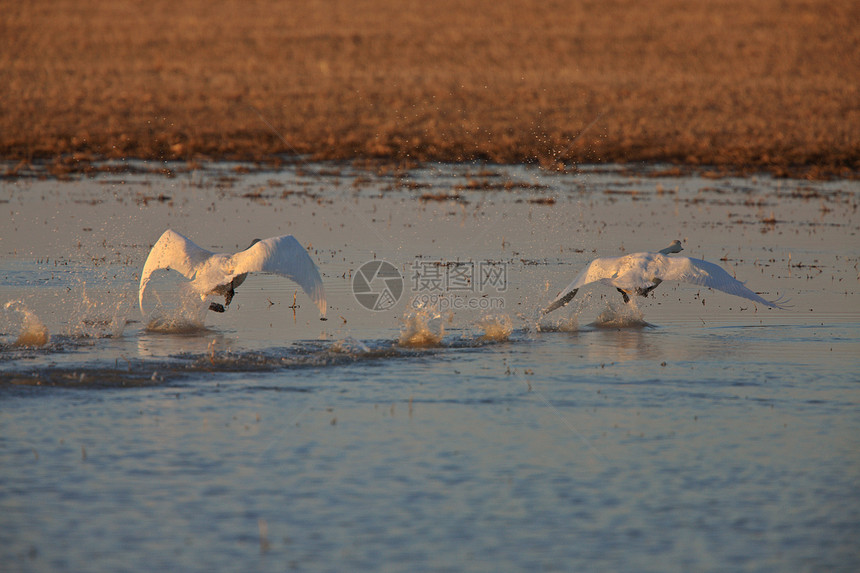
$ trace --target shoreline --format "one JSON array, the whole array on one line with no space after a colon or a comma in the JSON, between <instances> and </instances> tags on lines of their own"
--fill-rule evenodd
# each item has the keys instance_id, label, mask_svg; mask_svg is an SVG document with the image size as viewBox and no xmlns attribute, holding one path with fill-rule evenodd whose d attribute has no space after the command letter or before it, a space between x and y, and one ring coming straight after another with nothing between
<instances>
[{"instance_id":1,"label":"shoreline","mask_svg":"<svg viewBox=\"0 0 860 573\"><path fill-rule=\"evenodd\" d=\"M307 156L315 160L536 164L548 169L569 168L578 164L669 164L692 169L801 178L856 178L860 168L860 98L854 69L860 69L860 10L851 0L763 0L752 5L739 0L691 4L665 0L644 4L629 0L592 4L544 3L539 10L528 0L415 3L375 0L357 5L326 1L305 5L211 3L193 0L178 5L157 0L147 8L127 0L88 3L61 0L51 3L19 3L7 9L0 31L0 156L5 161L54 161L57 171L86 172L95 161L112 160L277 162L281 156Z\"/></svg>"},{"instance_id":2,"label":"shoreline","mask_svg":"<svg viewBox=\"0 0 860 573\"><path fill-rule=\"evenodd\" d=\"M73 153L65 156L29 161L0 159L0 181L47 180L67 181L109 175L152 175L170 178L219 165L233 164L230 171L240 174L259 172L278 172L288 168L301 169L304 164L331 164L337 167L347 167L360 171L403 175L414 169L419 169L430 164L464 165L471 164L478 168L531 167L550 173L584 174L607 171L646 178L695 176L705 179L767 176L786 179L820 181L840 179L847 181L860 181L860 171L846 168L835 170L823 168L817 165L780 167L716 165L699 165L652 161L589 163L548 165L537 161L518 163L501 163L481 160L459 161L417 160L407 159L401 160L382 157L341 159L319 158L308 156L281 156L255 159L227 158L218 159L206 158L191 159L109 158L96 157L88 153Z\"/></svg>"}]
</instances>

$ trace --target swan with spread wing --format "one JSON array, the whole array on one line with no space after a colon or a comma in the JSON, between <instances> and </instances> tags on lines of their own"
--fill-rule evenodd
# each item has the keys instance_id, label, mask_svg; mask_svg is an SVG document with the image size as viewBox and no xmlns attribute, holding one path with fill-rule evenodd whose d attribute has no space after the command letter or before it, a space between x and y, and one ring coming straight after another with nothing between
<instances>
[{"instance_id":1,"label":"swan with spread wing","mask_svg":"<svg viewBox=\"0 0 860 573\"><path fill-rule=\"evenodd\" d=\"M645 297L661 283L665 281L679 281L707 287L745 298L769 307L784 308L778 301L768 301L731 276L720 266L703 260L685 257L670 257L669 255L683 251L680 241L675 240L671 245L657 252L640 252L617 257L604 257L593 260L542 312L546 314L564 306L576 295L579 289L591 283L598 282L615 287L621 294L625 302L629 302L632 295L639 295Z\"/></svg>"},{"instance_id":2,"label":"swan with spread wing","mask_svg":"<svg viewBox=\"0 0 860 573\"><path fill-rule=\"evenodd\" d=\"M234 254L214 253L198 246L185 236L168 229L161 236L152 248L144 265L139 286L139 306L144 313L144 294L153 272L160 269L175 270L190 280L190 287L204 300L210 296L223 296L225 301L223 305L214 302L210 304L210 310L223 313L231 302L237 287L243 283L249 272L262 272L280 275L295 281L317 306L324 319L326 312L326 296L318 268L302 245L291 234L261 240L255 239L247 249Z\"/></svg>"}]
</instances>

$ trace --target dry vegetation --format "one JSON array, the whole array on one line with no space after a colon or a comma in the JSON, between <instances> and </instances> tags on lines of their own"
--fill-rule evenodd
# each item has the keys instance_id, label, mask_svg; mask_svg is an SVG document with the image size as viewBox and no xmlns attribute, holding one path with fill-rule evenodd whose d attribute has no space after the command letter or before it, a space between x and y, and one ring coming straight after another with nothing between
<instances>
[{"instance_id":1,"label":"dry vegetation","mask_svg":"<svg viewBox=\"0 0 860 573\"><path fill-rule=\"evenodd\" d=\"M133 2L128 0L4 2L0 8L0 156L9 159L131 157L158 159L236 158L266 160L278 154L307 153L319 158L367 157L514 162L666 161L791 172L856 174L860 167L860 13L857 0L658 0L508 1L486 0L308 0L301 2L204 0Z\"/></svg>"}]
</instances>

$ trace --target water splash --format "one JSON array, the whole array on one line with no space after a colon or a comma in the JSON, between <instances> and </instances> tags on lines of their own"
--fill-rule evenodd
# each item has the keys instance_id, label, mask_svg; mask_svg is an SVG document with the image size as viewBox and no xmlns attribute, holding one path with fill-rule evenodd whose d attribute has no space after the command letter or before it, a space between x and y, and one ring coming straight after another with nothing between
<instances>
[{"instance_id":1,"label":"water splash","mask_svg":"<svg viewBox=\"0 0 860 573\"><path fill-rule=\"evenodd\" d=\"M85 283L81 283L79 292L75 291L76 295L76 302L69 320L68 335L72 337L83 338L96 338L119 337L123 334L133 303L128 293L123 296L112 296L102 299L92 298L88 295Z\"/></svg>"},{"instance_id":2,"label":"water splash","mask_svg":"<svg viewBox=\"0 0 860 573\"><path fill-rule=\"evenodd\" d=\"M508 340L513 331L513 324L511 318L504 314L490 314L481 318L476 324L484 333L479 340L484 341L502 342Z\"/></svg>"},{"instance_id":3,"label":"water splash","mask_svg":"<svg viewBox=\"0 0 860 573\"><path fill-rule=\"evenodd\" d=\"M147 317L145 321L145 330L149 332L169 334L195 334L207 332L208 330L204 323L208 310L208 302L200 298L197 294L186 288L181 288L178 297L173 306L164 304L160 297L155 308Z\"/></svg>"},{"instance_id":4,"label":"water splash","mask_svg":"<svg viewBox=\"0 0 860 573\"><path fill-rule=\"evenodd\" d=\"M35 313L30 310L20 301L9 301L4 306L4 311L5 319L11 321L11 326L10 330L19 332L11 345L21 347L38 347L47 345L50 340L50 335L48 329Z\"/></svg>"},{"instance_id":5,"label":"water splash","mask_svg":"<svg viewBox=\"0 0 860 573\"><path fill-rule=\"evenodd\" d=\"M148 318L145 329L148 332L164 334L201 334L209 331L202 320L195 320L185 316L169 315L158 315Z\"/></svg>"},{"instance_id":6,"label":"water splash","mask_svg":"<svg viewBox=\"0 0 860 573\"><path fill-rule=\"evenodd\" d=\"M538 323L536 330L540 332L575 332L579 330L577 315L573 314L567 317L561 315L550 320Z\"/></svg>"},{"instance_id":7,"label":"water splash","mask_svg":"<svg viewBox=\"0 0 860 573\"><path fill-rule=\"evenodd\" d=\"M334 353L340 353L352 355L371 354L371 349L361 341L351 337L347 337L347 338L336 341L330 346L330 351Z\"/></svg>"},{"instance_id":8,"label":"water splash","mask_svg":"<svg viewBox=\"0 0 860 573\"><path fill-rule=\"evenodd\" d=\"M423 348L440 346L445 333L444 318L440 312L431 308L417 308L404 316L398 343L401 347L414 348Z\"/></svg>"},{"instance_id":9,"label":"water splash","mask_svg":"<svg viewBox=\"0 0 860 573\"><path fill-rule=\"evenodd\" d=\"M606 329L631 328L640 328L652 326L651 324L645 321L642 313L632 297L630 303L621 303L620 306L612 302L607 302L607 306L589 326Z\"/></svg>"}]
</instances>

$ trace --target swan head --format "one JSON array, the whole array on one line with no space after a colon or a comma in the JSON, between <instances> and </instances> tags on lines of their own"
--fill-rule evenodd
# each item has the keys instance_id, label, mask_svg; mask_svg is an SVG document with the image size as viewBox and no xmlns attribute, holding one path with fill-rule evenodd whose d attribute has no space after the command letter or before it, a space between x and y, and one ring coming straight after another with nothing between
<instances>
[{"instance_id":1,"label":"swan head","mask_svg":"<svg viewBox=\"0 0 860 573\"><path fill-rule=\"evenodd\" d=\"M660 254L666 255L672 253L677 253L682 251L683 249L679 240L674 240L669 246L659 251Z\"/></svg>"}]
</instances>

